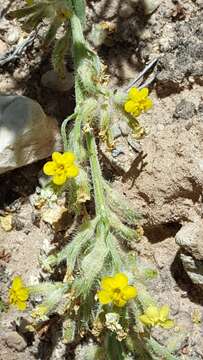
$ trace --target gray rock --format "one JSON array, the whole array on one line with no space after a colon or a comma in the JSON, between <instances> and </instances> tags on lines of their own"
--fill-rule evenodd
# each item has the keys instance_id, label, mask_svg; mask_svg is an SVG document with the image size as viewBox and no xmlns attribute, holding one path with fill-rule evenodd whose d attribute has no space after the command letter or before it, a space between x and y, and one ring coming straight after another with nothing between
<instances>
[{"instance_id":1,"label":"gray rock","mask_svg":"<svg viewBox=\"0 0 203 360\"><path fill-rule=\"evenodd\" d=\"M49 89L61 92L65 92L69 90L73 87L74 81L74 77L73 73L69 72L68 71L65 75L65 78L63 79L60 78L59 75L52 70L48 71L42 75L41 82L43 86L49 88Z\"/></svg>"},{"instance_id":2,"label":"gray rock","mask_svg":"<svg viewBox=\"0 0 203 360\"><path fill-rule=\"evenodd\" d=\"M190 119L195 115L196 111L195 105L191 102L184 99L183 100L182 99L178 105L177 105L173 116L177 119L181 118L182 119Z\"/></svg>"},{"instance_id":3,"label":"gray rock","mask_svg":"<svg viewBox=\"0 0 203 360\"><path fill-rule=\"evenodd\" d=\"M203 287L203 261L197 260L196 260L191 256L187 254L181 253L180 255L181 261L182 259L183 266L188 275L194 284L199 285L202 289Z\"/></svg>"},{"instance_id":4,"label":"gray rock","mask_svg":"<svg viewBox=\"0 0 203 360\"><path fill-rule=\"evenodd\" d=\"M120 121L119 123L119 127L123 136L127 136L130 132L131 130L127 123L125 122L127 121Z\"/></svg>"},{"instance_id":5,"label":"gray rock","mask_svg":"<svg viewBox=\"0 0 203 360\"><path fill-rule=\"evenodd\" d=\"M118 146L114 149L112 151L112 156L115 158L122 154L125 154L125 151L123 146L121 145Z\"/></svg>"},{"instance_id":6,"label":"gray rock","mask_svg":"<svg viewBox=\"0 0 203 360\"><path fill-rule=\"evenodd\" d=\"M23 96L0 96L0 174L18 168L47 157L55 150L60 150L61 148L59 131L58 128L57 123L53 118L47 117L40 105L31 99Z\"/></svg>"},{"instance_id":7,"label":"gray rock","mask_svg":"<svg viewBox=\"0 0 203 360\"><path fill-rule=\"evenodd\" d=\"M142 150L142 146L141 148L140 142L134 139L130 136L128 136L128 143L135 152L140 153Z\"/></svg>"},{"instance_id":8,"label":"gray rock","mask_svg":"<svg viewBox=\"0 0 203 360\"><path fill-rule=\"evenodd\" d=\"M113 124L115 125L112 125L111 129L112 135L114 139L119 138L117 137L121 136L121 131L118 125L117 124Z\"/></svg>"},{"instance_id":9,"label":"gray rock","mask_svg":"<svg viewBox=\"0 0 203 360\"><path fill-rule=\"evenodd\" d=\"M193 222L183 225L176 235L175 239L178 245L180 246L186 251L192 255L195 259L199 260L203 260L203 220L201 219L196 220L198 221Z\"/></svg>"},{"instance_id":10,"label":"gray rock","mask_svg":"<svg viewBox=\"0 0 203 360\"><path fill-rule=\"evenodd\" d=\"M26 348L27 344L23 337L18 334L17 332L13 331L6 335L5 340L6 343L9 348L12 348L20 352L24 350Z\"/></svg>"}]
</instances>

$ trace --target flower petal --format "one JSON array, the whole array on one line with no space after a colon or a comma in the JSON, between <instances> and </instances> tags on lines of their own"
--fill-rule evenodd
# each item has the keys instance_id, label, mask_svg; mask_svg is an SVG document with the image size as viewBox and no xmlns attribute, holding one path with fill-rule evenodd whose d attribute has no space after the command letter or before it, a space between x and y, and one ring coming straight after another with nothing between
<instances>
[{"instance_id":1,"label":"flower petal","mask_svg":"<svg viewBox=\"0 0 203 360\"><path fill-rule=\"evenodd\" d=\"M17 300L16 305L18 308L18 309L22 311L26 309L26 302L22 301L18 301Z\"/></svg>"},{"instance_id":2,"label":"flower petal","mask_svg":"<svg viewBox=\"0 0 203 360\"><path fill-rule=\"evenodd\" d=\"M122 307L126 305L126 300L124 300L124 299L120 297L121 298L119 298L115 300L113 300L113 304L119 307Z\"/></svg>"},{"instance_id":3,"label":"flower petal","mask_svg":"<svg viewBox=\"0 0 203 360\"><path fill-rule=\"evenodd\" d=\"M114 288L115 286L114 282L114 278L110 277L104 277L101 282L101 286L103 290L107 290L108 291Z\"/></svg>"},{"instance_id":4,"label":"flower petal","mask_svg":"<svg viewBox=\"0 0 203 360\"><path fill-rule=\"evenodd\" d=\"M153 326L154 324L154 323L151 319L150 320L146 314L144 314L139 317L139 318L142 323L149 326Z\"/></svg>"},{"instance_id":5,"label":"flower petal","mask_svg":"<svg viewBox=\"0 0 203 360\"><path fill-rule=\"evenodd\" d=\"M48 161L47 164L46 162L43 168L44 173L49 176L50 176L54 175L57 169L56 163L52 161Z\"/></svg>"},{"instance_id":6,"label":"flower petal","mask_svg":"<svg viewBox=\"0 0 203 360\"><path fill-rule=\"evenodd\" d=\"M29 292L27 288L21 288L23 289L19 289L17 292L17 298L21 301L25 301L27 300L29 296Z\"/></svg>"},{"instance_id":7,"label":"flower petal","mask_svg":"<svg viewBox=\"0 0 203 360\"><path fill-rule=\"evenodd\" d=\"M129 99L134 100L132 101L136 101L138 98L139 97L139 93L140 93L138 89L134 87L133 87L129 90L128 95Z\"/></svg>"},{"instance_id":8,"label":"flower petal","mask_svg":"<svg viewBox=\"0 0 203 360\"><path fill-rule=\"evenodd\" d=\"M171 329L173 326L174 328L175 322L172 320L169 319L167 320L162 323L160 323L160 326L166 329Z\"/></svg>"},{"instance_id":9,"label":"flower petal","mask_svg":"<svg viewBox=\"0 0 203 360\"><path fill-rule=\"evenodd\" d=\"M155 306L150 306L146 309L145 313L147 316L149 318L156 322L159 320L159 311L157 307Z\"/></svg>"},{"instance_id":10,"label":"flower petal","mask_svg":"<svg viewBox=\"0 0 203 360\"><path fill-rule=\"evenodd\" d=\"M71 166L75 160L75 155L71 152L64 152L66 153L62 154L62 160L64 165Z\"/></svg>"},{"instance_id":11,"label":"flower petal","mask_svg":"<svg viewBox=\"0 0 203 360\"><path fill-rule=\"evenodd\" d=\"M65 183L67 178L65 172L62 173L58 174L57 174L53 176L53 183L57 185L61 185Z\"/></svg>"},{"instance_id":12,"label":"flower petal","mask_svg":"<svg viewBox=\"0 0 203 360\"><path fill-rule=\"evenodd\" d=\"M124 104L124 108L126 112L131 113L135 110L136 106L135 107L135 102L134 102L131 100L128 101Z\"/></svg>"},{"instance_id":13,"label":"flower petal","mask_svg":"<svg viewBox=\"0 0 203 360\"><path fill-rule=\"evenodd\" d=\"M140 97L143 99L147 97L149 92L148 88L142 88L139 92Z\"/></svg>"},{"instance_id":14,"label":"flower petal","mask_svg":"<svg viewBox=\"0 0 203 360\"><path fill-rule=\"evenodd\" d=\"M12 284L12 288L14 291L18 291L22 286L23 288L23 282L20 276L15 276L17 277L14 277Z\"/></svg>"},{"instance_id":15,"label":"flower petal","mask_svg":"<svg viewBox=\"0 0 203 360\"><path fill-rule=\"evenodd\" d=\"M61 153L57 152L53 152L52 155L52 160L57 163L60 164L63 162L63 155Z\"/></svg>"},{"instance_id":16,"label":"flower petal","mask_svg":"<svg viewBox=\"0 0 203 360\"><path fill-rule=\"evenodd\" d=\"M118 288L122 289L128 285L128 279L126 275L122 273L119 273L115 275L114 278L115 283L115 287Z\"/></svg>"},{"instance_id":17,"label":"flower petal","mask_svg":"<svg viewBox=\"0 0 203 360\"><path fill-rule=\"evenodd\" d=\"M131 286L126 286L123 290L123 298L126 300L128 300L136 297L137 293L137 289L135 287Z\"/></svg>"},{"instance_id":18,"label":"flower petal","mask_svg":"<svg viewBox=\"0 0 203 360\"><path fill-rule=\"evenodd\" d=\"M163 321L167 320L169 315L170 309L168 305L165 305L160 308L160 313L159 317L161 321Z\"/></svg>"},{"instance_id":19,"label":"flower petal","mask_svg":"<svg viewBox=\"0 0 203 360\"><path fill-rule=\"evenodd\" d=\"M100 303L104 304L104 305L109 303L113 300L112 299L109 293L110 292L104 291L106 290L101 290L100 292L99 290L97 294L100 302Z\"/></svg>"},{"instance_id":20,"label":"flower petal","mask_svg":"<svg viewBox=\"0 0 203 360\"><path fill-rule=\"evenodd\" d=\"M71 165L73 166L66 168L66 176L69 177L75 177L77 176L79 172L79 168L75 165Z\"/></svg>"},{"instance_id":21,"label":"flower petal","mask_svg":"<svg viewBox=\"0 0 203 360\"><path fill-rule=\"evenodd\" d=\"M144 106L145 111L146 111L152 108L153 104L152 100L149 98L148 97L145 101Z\"/></svg>"}]
</instances>

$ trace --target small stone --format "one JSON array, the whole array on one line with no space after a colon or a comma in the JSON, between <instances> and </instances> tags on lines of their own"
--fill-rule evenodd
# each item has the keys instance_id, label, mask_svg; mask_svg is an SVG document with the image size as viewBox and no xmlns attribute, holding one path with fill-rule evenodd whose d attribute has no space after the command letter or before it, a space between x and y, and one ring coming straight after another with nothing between
<instances>
[{"instance_id":1,"label":"small stone","mask_svg":"<svg viewBox=\"0 0 203 360\"><path fill-rule=\"evenodd\" d=\"M198 112L202 114L203 112L203 103L200 103L198 107Z\"/></svg>"},{"instance_id":2,"label":"small stone","mask_svg":"<svg viewBox=\"0 0 203 360\"><path fill-rule=\"evenodd\" d=\"M196 260L191 256L187 254L183 253L181 253L180 256L184 269L190 278L193 283L199 286L203 289L203 261L197 260Z\"/></svg>"},{"instance_id":3,"label":"small stone","mask_svg":"<svg viewBox=\"0 0 203 360\"><path fill-rule=\"evenodd\" d=\"M39 104L28 97L20 96L10 96L2 95L0 98L0 174L12 170L50 156L53 151L61 149L61 143L58 126L56 120L47 116Z\"/></svg>"},{"instance_id":4,"label":"small stone","mask_svg":"<svg viewBox=\"0 0 203 360\"><path fill-rule=\"evenodd\" d=\"M173 117L177 119L181 118L182 119L189 119L193 117L195 115L196 111L195 105L191 102L184 99L180 101L180 102L176 107Z\"/></svg>"},{"instance_id":5,"label":"small stone","mask_svg":"<svg viewBox=\"0 0 203 360\"><path fill-rule=\"evenodd\" d=\"M181 229L177 232L175 239L178 245L188 252L195 258L198 260L203 260L203 244L202 240L203 228L203 223L202 219L183 225Z\"/></svg>"},{"instance_id":6,"label":"small stone","mask_svg":"<svg viewBox=\"0 0 203 360\"><path fill-rule=\"evenodd\" d=\"M74 81L74 76L72 72L67 72L64 79L61 79L57 73L52 70L49 71L42 75L41 82L43 86L55 91L64 92L68 91L73 87Z\"/></svg>"},{"instance_id":7,"label":"small stone","mask_svg":"<svg viewBox=\"0 0 203 360\"><path fill-rule=\"evenodd\" d=\"M127 123L124 121L120 121L119 123L119 127L121 131L121 134L124 136L128 136L131 130Z\"/></svg>"},{"instance_id":8,"label":"small stone","mask_svg":"<svg viewBox=\"0 0 203 360\"><path fill-rule=\"evenodd\" d=\"M115 158L122 154L125 154L123 147L120 145L118 146L117 147L117 148L112 150L112 156Z\"/></svg>"},{"instance_id":9,"label":"small stone","mask_svg":"<svg viewBox=\"0 0 203 360\"><path fill-rule=\"evenodd\" d=\"M20 352L24 350L27 346L27 344L23 337L18 334L17 332L13 331L7 334L5 339L6 343L9 348L12 348Z\"/></svg>"},{"instance_id":10,"label":"small stone","mask_svg":"<svg viewBox=\"0 0 203 360\"><path fill-rule=\"evenodd\" d=\"M113 124L115 125L112 125L111 130L112 135L114 139L115 139L121 136L121 131L118 125L117 124Z\"/></svg>"},{"instance_id":11,"label":"small stone","mask_svg":"<svg viewBox=\"0 0 203 360\"><path fill-rule=\"evenodd\" d=\"M140 153L142 149L140 143L136 140L134 139L130 136L128 136L128 143L135 152Z\"/></svg>"},{"instance_id":12,"label":"small stone","mask_svg":"<svg viewBox=\"0 0 203 360\"><path fill-rule=\"evenodd\" d=\"M161 0L143 0L145 12L146 15L149 15L153 13L159 6L161 2Z\"/></svg>"},{"instance_id":13,"label":"small stone","mask_svg":"<svg viewBox=\"0 0 203 360\"><path fill-rule=\"evenodd\" d=\"M29 70L28 68L26 69L21 69L17 68L17 70L16 68L13 74L13 78L17 81L21 81L26 78L29 74Z\"/></svg>"},{"instance_id":14,"label":"small stone","mask_svg":"<svg viewBox=\"0 0 203 360\"><path fill-rule=\"evenodd\" d=\"M131 16L134 12L134 10L131 6L131 5L127 3L123 3L120 8L119 12L119 16L123 18L127 18Z\"/></svg>"},{"instance_id":15,"label":"small stone","mask_svg":"<svg viewBox=\"0 0 203 360\"><path fill-rule=\"evenodd\" d=\"M7 46L5 42L3 42L0 38L0 56L6 53L7 49Z\"/></svg>"},{"instance_id":16,"label":"small stone","mask_svg":"<svg viewBox=\"0 0 203 360\"><path fill-rule=\"evenodd\" d=\"M13 45L17 43L20 37L20 31L17 27L13 27L9 29L5 36L5 40L9 45Z\"/></svg>"},{"instance_id":17,"label":"small stone","mask_svg":"<svg viewBox=\"0 0 203 360\"><path fill-rule=\"evenodd\" d=\"M4 231L8 232L12 230L13 226L12 221L12 216L10 213L9 215L3 216L0 217L0 221L1 227L2 227Z\"/></svg>"}]
</instances>

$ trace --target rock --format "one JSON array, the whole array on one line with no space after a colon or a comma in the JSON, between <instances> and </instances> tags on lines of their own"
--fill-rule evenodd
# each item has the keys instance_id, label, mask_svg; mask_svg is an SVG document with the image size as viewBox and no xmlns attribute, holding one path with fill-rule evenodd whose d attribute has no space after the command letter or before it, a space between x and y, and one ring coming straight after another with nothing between
<instances>
[{"instance_id":1,"label":"rock","mask_svg":"<svg viewBox=\"0 0 203 360\"><path fill-rule=\"evenodd\" d=\"M117 124L113 124L115 125L112 125L111 129L112 135L114 139L119 138L117 137L121 136L121 131L118 125Z\"/></svg>"},{"instance_id":2,"label":"rock","mask_svg":"<svg viewBox=\"0 0 203 360\"><path fill-rule=\"evenodd\" d=\"M51 224L54 229L59 231L64 230L67 226L68 220L70 216L67 209L63 206L60 206L56 204L52 207L53 208L43 209L42 214L42 220L45 222Z\"/></svg>"},{"instance_id":3,"label":"rock","mask_svg":"<svg viewBox=\"0 0 203 360\"><path fill-rule=\"evenodd\" d=\"M181 118L182 119L189 119L193 117L195 115L196 111L195 105L191 102L184 99L183 100L182 99L178 105L177 105L173 116L177 119Z\"/></svg>"},{"instance_id":4,"label":"rock","mask_svg":"<svg viewBox=\"0 0 203 360\"><path fill-rule=\"evenodd\" d=\"M145 13L146 15L150 15L151 14L157 9L161 2L161 0L143 0L143 2Z\"/></svg>"},{"instance_id":5,"label":"rock","mask_svg":"<svg viewBox=\"0 0 203 360\"><path fill-rule=\"evenodd\" d=\"M193 257L188 254L181 253L180 256L184 268L186 272L194 284L198 285L199 286L203 289L203 261L197 260L196 261Z\"/></svg>"},{"instance_id":6,"label":"rock","mask_svg":"<svg viewBox=\"0 0 203 360\"><path fill-rule=\"evenodd\" d=\"M119 11L119 16L122 18L127 18L131 16L134 12L134 10L130 4L126 2L127 3L122 3Z\"/></svg>"},{"instance_id":7,"label":"rock","mask_svg":"<svg viewBox=\"0 0 203 360\"><path fill-rule=\"evenodd\" d=\"M158 65L159 71L156 78L157 80L157 91L162 97L170 95L170 94L180 92L185 87L190 86L190 79L193 78L196 83L201 84L202 82L203 67L202 46L202 33L201 29L202 23L202 16L200 14L190 18L190 22L184 22L180 21L176 22L175 26L170 34L168 31L168 36L170 36L170 47L166 54L164 51L164 56L160 57Z\"/></svg>"},{"instance_id":8,"label":"rock","mask_svg":"<svg viewBox=\"0 0 203 360\"><path fill-rule=\"evenodd\" d=\"M27 344L23 337L18 334L17 332L13 331L7 334L5 339L6 343L9 348L12 348L20 352L24 350L26 348Z\"/></svg>"},{"instance_id":9,"label":"rock","mask_svg":"<svg viewBox=\"0 0 203 360\"><path fill-rule=\"evenodd\" d=\"M55 91L64 92L68 91L73 87L74 81L74 77L73 73L69 72L67 72L64 79L61 79L57 73L56 73L52 70L48 71L42 75L41 82L43 86Z\"/></svg>"},{"instance_id":10,"label":"rock","mask_svg":"<svg viewBox=\"0 0 203 360\"><path fill-rule=\"evenodd\" d=\"M122 154L125 154L125 150L123 146L121 145L118 146L114 149L112 151L112 156L115 158Z\"/></svg>"},{"instance_id":11,"label":"rock","mask_svg":"<svg viewBox=\"0 0 203 360\"><path fill-rule=\"evenodd\" d=\"M140 153L142 150L142 146L141 148L140 142L132 138L132 136L128 136L128 140L127 138L128 143L135 152Z\"/></svg>"},{"instance_id":12,"label":"rock","mask_svg":"<svg viewBox=\"0 0 203 360\"><path fill-rule=\"evenodd\" d=\"M13 218L11 214L4 216L0 216L0 222L1 226L3 229L3 230L7 232L12 230L13 226Z\"/></svg>"},{"instance_id":13,"label":"rock","mask_svg":"<svg viewBox=\"0 0 203 360\"><path fill-rule=\"evenodd\" d=\"M0 174L26 165L44 158L49 157L54 150L61 150L60 137L57 122L52 118L46 116L41 107L37 102L29 98L22 96L0 96Z\"/></svg>"},{"instance_id":14,"label":"rock","mask_svg":"<svg viewBox=\"0 0 203 360\"><path fill-rule=\"evenodd\" d=\"M5 42L3 42L0 38L0 56L4 54L4 52L5 54L7 50L7 46Z\"/></svg>"},{"instance_id":15,"label":"rock","mask_svg":"<svg viewBox=\"0 0 203 360\"><path fill-rule=\"evenodd\" d=\"M120 121L119 123L119 127L123 136L128 136L128 135L131 131L131 130L126 121Z\"/></svg>"},{"instance_id":16,"label":"rock","mask_svg":"<svg viewBox=\"0 0 203 360\"><path fill-rule=\"evenodd\" d=\"M203 220L201 219L200 219L195 222L190 223L183 225L176 235L175 239L178 245L180 246L186 251L192 255L195 259L199 260L203 260Z\"/></svg>"},{"instance_id":17,"label":"rock","mask_svg":"<svg viewBox=\"0 0 203 360\"><path fill-rule=\"evenodd\" d=\"M19 28L15 27L10 27L5 36L5 42L9 44L9 45L13 45L17 43L20 37L20 32Z\"/></svg>"}]
</instances>

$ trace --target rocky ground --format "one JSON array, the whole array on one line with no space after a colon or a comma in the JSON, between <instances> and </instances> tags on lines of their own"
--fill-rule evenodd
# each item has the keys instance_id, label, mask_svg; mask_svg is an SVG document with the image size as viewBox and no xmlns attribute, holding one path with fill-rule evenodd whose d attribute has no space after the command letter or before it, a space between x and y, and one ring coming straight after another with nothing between
<instances>
[{"instance_id":1,"label":"rocky ground","mask_svg":"<svg viewBox=\"0 0 203 360\"><path fill-rule=\"evenodd\" d=\"M116 141L116 151L110 155L103 152L104 170L109 175L109 170L114 179L113 186L129 200L134 208L143 214L144 239L137 246L141 259L154 265L159 271L159 278L151 284L151 292L162 303L169 303L174 317L184 336L180 339L179 356L181 360L189 359L198 360L203 359L203 230L202 214L203 166L203 28L202 20L203 4L201 0L174 1L163 0L159 7L155 8L158 3L154 2L154 9L143 9L142 1L129 0L124 2L117 0L88 0L88 14L87 35L90 41L98 50L108 68L112 86L124 86L134 79L148 61L158 58L157 63L147 80L156 77L150 86L154 107L140 119L147 134L143 140L133 141L129 130L120 122L115 124L113 130ZM20 274L27 283L34 282L41 276L38 260L40 253L45 252L48 245L53 239L53 232L38 216L37 208L33 206L33 195L39 185L40 171L44 162L42 161L0 175L0 215L8 220L6 224L1 219L0 238L1 297L5 298L7 289L14 274ZM60 123L66 115L72 111L74 104L71 74L64 84L59 83L51 71L50 53L43 54L40 47L41 38L39 33L19 59L0 65L0 94L27 95L41 104L46 114ZM35 339L24 332L25 325L21 320L19 313L9 311L1 314L0 343L0 360L72 359L72 351L66 352L57 339L57 329L48 331ZM17 22L5 20L5 15L12 2L4 1L0 13L0 58L26 37ZM105 23L105 32L102 39L97 39L90 30L93 23L95 32L100 22ZM154 336L160 341L165 342L164 335L155 331ZM68 72L72 72L72 62L68 59ZM58 239L64 235L60 228L57 234ZM15 3L23 3L19 0Z\"/></svg>"}]
</instances>

